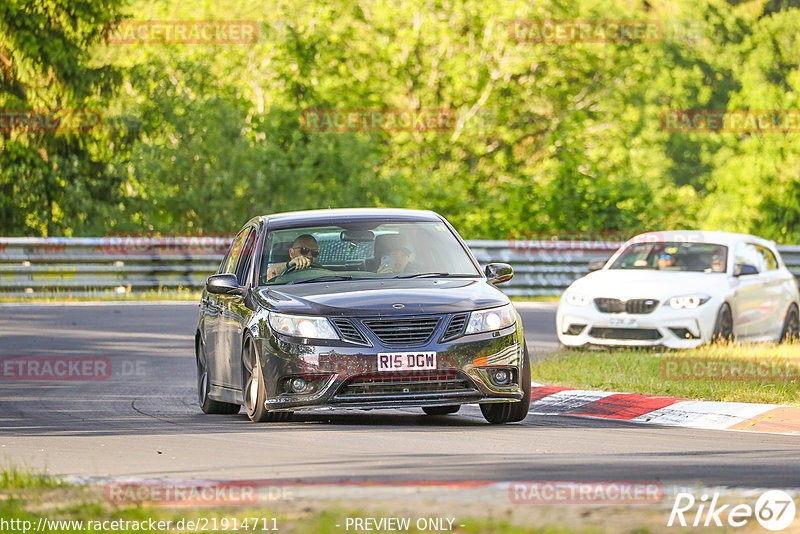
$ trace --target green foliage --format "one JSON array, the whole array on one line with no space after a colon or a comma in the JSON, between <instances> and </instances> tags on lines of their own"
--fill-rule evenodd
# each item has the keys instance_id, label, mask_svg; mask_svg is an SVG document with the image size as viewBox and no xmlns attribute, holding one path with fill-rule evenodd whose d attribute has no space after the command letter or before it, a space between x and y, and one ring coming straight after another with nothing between
<instances>
[{"instance_id":1,"label":"green foliage","mask_svg":"<svg viewBox=\"0 0 800 534\"><path fill-rule=\"evenodd\" d=\"M114 231L231 232L254 214L289 210L352 206L402 206L433 209L447 216L466 237L502 239L527 230L618 230L632 232L662 228L698 228L749 231L785 242L800 241L800 184L797 133L673 133L662 130L660 116L669 109L798 109L800 10L777 2L726 3L719 0L638 3L615 0L481 2L477 0L395 0L384 3L296 1L154 3L134 0L124 8L109 1L49 2L38 4L1 3L0 54L12 60L12 68L0 77L0 103L4 107L98 106L111 126L85 134L0 132L0 230L6 233L91 235ZM105 43L98 41L107 22L124 16L139 20L247 20L259 23L259 40L251 44ZM554 43L514 42L508 30L513 19L633 19L662 21L664 37L656 42ZM301 128L301 113L308 109L445 109L453 112L453 128L444 131L315 132Z\"/></svg>"}]
</instances>

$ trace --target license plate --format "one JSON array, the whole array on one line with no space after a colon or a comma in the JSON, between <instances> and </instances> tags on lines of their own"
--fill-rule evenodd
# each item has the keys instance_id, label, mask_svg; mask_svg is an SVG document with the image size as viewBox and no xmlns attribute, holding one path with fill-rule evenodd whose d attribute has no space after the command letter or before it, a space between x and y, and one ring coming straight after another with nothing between
<instances>
[{"instance_id":1,"label":"license plate","mask_svg":"<svg viewBox=\"0 0 800 534\"><path fill-rule=\"evenodd\" d=\"M436 356L436 352L405 352L403 353L379 353L377 357L378 367L378 371L393 371L416 370L433 370L437 369Z\"/></svg>"},{"instance_id":2,"label":"license plate","mask_svg":"<svg viewBox=\"0 0 800 534\"><path fill-rule=\"evenodd\" d=\"M609 318L609 326L613 327L636 328L638 325L638 320L634 318Z\"/></svg>"}]
</instances>

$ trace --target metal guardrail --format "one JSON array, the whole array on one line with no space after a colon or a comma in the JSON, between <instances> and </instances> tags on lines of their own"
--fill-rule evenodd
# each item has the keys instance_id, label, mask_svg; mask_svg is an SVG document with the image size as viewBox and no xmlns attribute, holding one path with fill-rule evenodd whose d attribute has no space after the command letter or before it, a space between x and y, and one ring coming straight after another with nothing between
<instances>
[{"instance_id":1,"label":"metal guardrail","mask_svg":"<svg viewBox=\"0 0 800 534\"><path fill-rule=\"evenodd\" d=\"M231 237L155 237L53 238L0 238L0 297L87 296L114 293L122 295L155 290L198 290L204 286L206 278L217 270ZM507 295L517 296L558 295L572 282L587 273L589 261L608 258L621 243L617 241L547 241L527 242L474 240L467 242L480 263L501 262L509 263L514 267L515 277L501 287ZM800 245L785 245L778 248L794 276L800 277Z\"/></svg>"}]
</instances>

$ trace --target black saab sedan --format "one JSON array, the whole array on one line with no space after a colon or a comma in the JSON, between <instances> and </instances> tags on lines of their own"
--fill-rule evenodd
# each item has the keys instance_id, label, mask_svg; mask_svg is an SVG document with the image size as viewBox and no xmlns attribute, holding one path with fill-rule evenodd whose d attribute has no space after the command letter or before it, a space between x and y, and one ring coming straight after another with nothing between
<instances>
[{"instance_id":1,"label":"black saab sedan","mask_svg":"<svg viewBox=\"0 0 800 534\"><path fill-rule=\"evenodd\" d=\"M419 407L429 416L456 413L462 404L477 403L489 423L518 422L526 417L530 402L530 366L520 319L511 302L494 285L509 280L514 273L508 264L489 263L484 272L456 231L444 218L430 211L390 209L343 209L288 213L257 217L249 221L233 240L217 274L210 276L203 294L195 342L199 401L204 413L238 413L243 404L251 421L288 421L293 411L350 408L362 409Z\"/></svg>"}]
</instances>

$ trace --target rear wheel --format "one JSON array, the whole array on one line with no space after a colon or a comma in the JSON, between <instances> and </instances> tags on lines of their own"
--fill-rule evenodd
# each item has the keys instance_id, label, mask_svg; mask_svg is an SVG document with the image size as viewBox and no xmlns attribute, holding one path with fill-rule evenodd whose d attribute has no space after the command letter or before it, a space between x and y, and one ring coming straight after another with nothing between
<instances>
[{"instance_id":1,"label":"rear wheel","mask_svg":"<svg viewBox=\"0 0 800 534\"><path fill-rule=\"evenodd\" d=\"M444 406L424 407L422 408L425 414L431 416L441 416L455 413L459 411L461 406L459 405L453 405L451 406Z\"/></svg>"},{"instance_id":2,"label":"rear wheel","mask_svg":"<svg viewBox=\"0 0 800 534\"><path fill-rule=\"evenodd\" d=\"M527 347L524 347L523 354L523 358L520 382L523 393L523 397L521 401L508 403L489 403L480 405L482 413L488 422L494 424L499 424L522 421L526 418L529 410L531 399L531 377L530 362Z\"/></svg>"},{"instance_id":3,"label":"rear wheel","mask_svg":"<svg viewBox=\"0 0 800 534\"><path fill-rule=\"evenodd\" d=\"M243 388L242 392L246 411L249 418L255 422L272 422L287 421L291 419L293 412L278 412L268 411L265 406L266 394L263 379L263 375L255 347L250 339L246 339L243 345L242 358Z\"/></svg>"},{"instance_id":4,"label":"rear wheel","mask_svg":"<svg viewBox=\"0 0 800 534\"><path fill-rule=\"evenodd\" d=\"M728 342L733 340L733 322L731 309L728 303L723 303L718 313L712 337L712 341L721 342Z\"/></svg>"},{"instance_id":5,"label":"rear wheel","mask_svg":"<svg viewBox=\"0 0 800 534\"><path fill-rule=\"evenodd\" d=\"M203 412L207 414L235 414L239 412L240 408L239 404L234 404L213 400L208 397L210 381L209 382L208 364L205 350L202 342L198 340L196 344L197 382L198 394L198 401Z\"/></svg>"},{"instance_id":6,"label":"rear wheel","mask_svg":"<svg viewBox=\"0 0 800 534\"><path fill-rule=\"evenodd\" d=\"M781 334L780 342L790 342L796 340L800 337L800 314L796 305L792 304L787 312Z\"/></svg>"}]
</instances>

